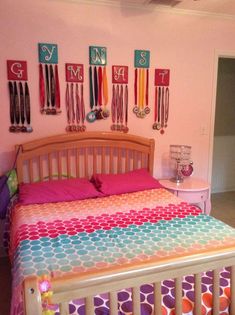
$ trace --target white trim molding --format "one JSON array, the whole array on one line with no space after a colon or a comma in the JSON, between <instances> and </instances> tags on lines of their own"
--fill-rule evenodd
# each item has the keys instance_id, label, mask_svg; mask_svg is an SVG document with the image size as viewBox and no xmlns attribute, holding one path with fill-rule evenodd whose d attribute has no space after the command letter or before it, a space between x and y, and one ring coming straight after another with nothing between
<instances>
[{"instance_id":1,"label":"white trim molding","mask_svg":"<svg viewBox=\"0 0 235 315\"><path fill-rule=\"evenodd\" d=\"M209 150L208 173L208 177L207 179L210 184L212 180L212 168L213 160L214 140L214 130L215 120L216 100L217 86L218 72L218 68L219 58L231 58L235 59L235 51L219 51L215 50L214 57L214 64L212 93L212 97L211 116L210 122L209 137L210 137L209 144L210 147Z\"/></svg>"}]
</instances>

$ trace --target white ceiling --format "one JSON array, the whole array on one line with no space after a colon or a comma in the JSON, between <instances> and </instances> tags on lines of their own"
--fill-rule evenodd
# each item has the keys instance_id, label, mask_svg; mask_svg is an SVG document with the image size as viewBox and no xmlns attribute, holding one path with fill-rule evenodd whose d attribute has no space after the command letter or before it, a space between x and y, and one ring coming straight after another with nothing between
<instances>
[{"instance_id":1,"label":"white ceiling","mask_svg":"<svg viewBox=\"0 0 235 315\"><path fill-rule=\"evenodd\" d=\"M212 13L230 15L235 15L235 1L233 0L184 0L180 1L174 0L148 0L147 3L151 3L157 5L164 5L164 4L177 9L181 9L198 11Z\"/></svg>"},{"instance_id":2,"label":"white ceiling","mask_svg":"<svg viewBox=\"0 0 235 315\"><path fill-rule=\"evenodd\" d=\"M96 2L109 3L124 5L143 6L146 8L167 9L165 10L180 11L185 13L194 14L192 13L199 14L209 14L230 17L235 18L235 0L105 0L96 0Z\"/></svg>"}]
</instances>

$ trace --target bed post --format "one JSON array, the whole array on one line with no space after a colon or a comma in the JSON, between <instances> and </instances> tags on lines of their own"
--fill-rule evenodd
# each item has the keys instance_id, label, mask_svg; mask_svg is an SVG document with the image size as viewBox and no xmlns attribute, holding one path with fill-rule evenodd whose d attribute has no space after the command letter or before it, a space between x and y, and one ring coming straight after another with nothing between
<instances>
[{"instance_id":1,"label":"bed post","mask_svg":"<svg viewBox=\"0 0 235 315\"><path fill-rule=\"evenodd\" d=\"M19 184L23 182L23 166L21 156L22 152L23 154L23 149L22 145L16 145L15 148L15 152L17 152L18 153L16 163L17 172L17 176Z\"/></svg>"},{"instance_id":2,"label":"bed post","mask_svg":"<svg viewBox=\"0 0 235 315\"><path fill-rule=\"evenodd\" d=\"M24 302L25 314L30 315L41 315L42 313L41 295L39 289L38 284L38 280L36 276L30 276L25 279L23 285L24 298Z\"/></svg>"},{"instance_id":3,"label":"bed post","mask_svg":"<svg viewBox=\"0 0 235 315\"><path fill-rule=\"evenodd\" d=\"M155 143L154 139L150 139L150 144L149 159L149 171L151 175L153 175L154 159L154 157Z\"/></svg>"}]
</instances>

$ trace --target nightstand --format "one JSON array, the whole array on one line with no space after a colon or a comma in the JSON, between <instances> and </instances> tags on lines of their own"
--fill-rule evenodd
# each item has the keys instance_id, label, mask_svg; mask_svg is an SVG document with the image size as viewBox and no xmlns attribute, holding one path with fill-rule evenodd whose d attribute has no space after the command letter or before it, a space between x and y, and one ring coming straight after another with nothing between
<instances>
[{"instance_id":1,"label":"nightstand","mask_svg":"<svg viewBox=\"0 0 235 315\"><path fill-rule=\"evenodd\" d=\"M200 179L192 178L185 178L183 182L181 183L175 183L172 181L168 179L164 179L159 181L165 188L184 200L191 204L194 204L198 206L202 209L204 213L209 214L211 210L210 193L210 186L207 182Z\"/></svg>"}]
</instances>

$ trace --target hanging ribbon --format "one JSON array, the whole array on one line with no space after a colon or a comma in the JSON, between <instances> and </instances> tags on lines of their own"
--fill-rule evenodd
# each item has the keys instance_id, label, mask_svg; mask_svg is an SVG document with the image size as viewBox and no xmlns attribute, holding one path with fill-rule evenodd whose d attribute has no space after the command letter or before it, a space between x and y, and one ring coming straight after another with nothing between
<instances>
[{"instance_id":1,"label":"hanging ribbon","mask_svg":"<svg viewBox=\"0 0 235 315\"><path fill-rule=\"evenodd\" d=\"M23 87L22 82L19 82L20 96L20 118L22 126L21 127L21 131L23 132L27 132L27 128L24 126L25 120L25 106Z\"/></svg>"},{"instance_id":2,"label":"hanging ribbon","mask_svg":"<svg viewBox=\"0 0 235 315\"><path fill-rule=\"evenodd\" d=\"M55 80L53 67L51 64L49 68L50 76L50 92L51 100L50 98L51 106L50 113L54 115L56 114L55 103Z\"/></svg>"},{"instance_id":3,"label":"hanging ribbon","mask_svg":"<svg viewBox=\"0 0 235 315\"><path fill-rule=\"evenodd\" d=\"M70 98L69 85L67 82L66 89L66 106L67 120L68 124L66 128L66 131L71 131L71 121L70 106Z\"/></svg>"},{"instance_id":4,"label":"hanging ribbon","mask_svg":"<svg viewBox=\"0 0 235 315\"><path fill-rule=\"evenodd\" d=\"M33 130L30 124L30 103L29 88L27 82L27 65L26 61L7 60L8 86L10 102L9 110L10 118L10 124L9 131L14 133L23 132L32 132ZM23 85L23 81L26 83Z\"/></svg>"},{"instance_id":5,"label":"hanging ribbon","mask_svg":"<svg viewBox=\"0 0 235 315\"><path fill-rule=\"evenodd\" d=\"M27 132L32 132L33 130L31 126L30 125L31 121L31 117L30 102L30 95L28 85L26 81L25 83L25 110L26 112Z\"/></svg>"},{"instance_id":6,"label":"hanging ribbon","mask_svg":"<svg viewBox=\"0 0 235 315\"><path fill-rule=\"evenodd\" d=\"M125 125L123 129L124 134L125 133L128 133L129 130L128 125L128 87L126 84L125 89L124 100L125 116Z\"/></svg>"},{"instance_id":7,"label":"hanging ribbon","mask_svg":"<svg viewBox=\"0 0 235 315\"><path fill-rule=\"evenodd\" d=\"M40 112L43 113L44 113L45 109L44 110L45 100L45 84L44 79L43 68L42 64L39 64L39 83L40 99Z\"/></svg>"},{"instance_id":8,"label":"hanging ribbon","mask_svg":"<svg viewBox=\"0 0 235 315\"><path fill-rule=\"evenodd\" d=\"M61 109L60 106L61 108L60 99L60 90L59 77L58 70L58 66L56 63L55 68L55 99L56 111L58 114L61 113Z\"/></svg>"},{"instance_id":9,"label":"hanging ribbon","mask_svg":"<svg viewBox=\"0 0 235 315\"><path fill-rule=\"evenodd\" d=\"M66 87L66 105L67 119L67 123L66 132L82 132L86 130L85 123L84 125L85 119L85 109L83 91L83 83L84 79L83 74L83 64L73 64L69 63L65 65L66 77L67 84ZM91 109L93 110L93 95L92 93L90 100ZM93 79L91 78L92 72L90 71L89 75L89 79Z\"/></svg>"},{"instance_id":10,"label":"hanging ribbon","mask_svg":"<svg viewBox=\"0 0 235 315\"><path fill-rule=\"evenodd\" d=\"M104 106L102 111L102 115L103 119L107 119L108 118L110 114L108 108L107 110L108 98L108 83L106 71L106 67L104 67L103 70L103 90L102 88L103 96L103 104Z\"/></svg>"},{"instance_id":11,"label":"hanging ribbon","mask_svg":"<svg viewBox=\"0 0 235 315\"><path fill-rule=\"evenodd\" d=\"M109 115L109 111L107 110L108 100L108 84L106 70L106 48L98 46L90 46L89 49L89 65L90 63L89 72L90 98L90 106L91 110L86 117L88 122L94 122L97 120L101 120L106 119ZM93 105L95 107L93 110Z\"/></svg>"},{"instance_id":12,"label":"hanging ribbon","mask_svg":"<svg viewBox=\"0 0 235 315\"><path fill-rule=\"evenodd\" d=\"M128 84L127 86L128 80L128 67L126 66L113 66L112 69L112 81L113 85L112 94L112 102L111 111L112 121L111 130L122 131L120 132L125 132L125 133L129 131L128 124Z\"/></svg>"},{"instance_id":13,"label":"hanging ribbon","mask_svg":"<svg viewBox=\"0 0 235 315\"><path fill-rule=\"evenodd\" d=\"M9 89L10 105L10 118L11 126L9 127L9 131L11 132L15 132L16 130L15 126L14 125L15 121L15 117L14 102L14 95L13 84L10 80L8 84Z\"/></svg>"},{"instance_id":14,"label":"hanging ribbon","mask_svg":"<svg viewBox=\"0 0 235 315\"><path fill-rule=\"evenodd\" d=\"M56 44L38 43L39 53L39 83L40 105L40 113L48 115L56 115L61 113L60 104L60 88L59 84L58 63L58 48Z\"/></svg>"},{"instance_id":15,"label":"hanging ribbon","mask_svg":"<svg viewBox=\"0 0 235 315\"><path fill-rule=\"evenodd\" d=\"M168 125L169 115L169 86L170 70L168 69L155 69L155 103L154 101L155 107L154 122L152 127L154 130L158 130L163 135Z\"/></svg>"},{"instance_id":16,"label":"hanging ribbon","mask_svg":"<svg viewBox=\"0 0 235 315\"><path fill-rule=\"evenodd\" d=\"M80 131L84 132L86 130L85 121L85 110L84 97L83 88L83 84L81 84L81 98L80 105L81 119L82 125L80 129Z\"/></svg>"},{"instance_id":17,"label":"hanging ribbon","mask_svg":"<svg viewBox=\"0 0 235 315\"><path fill-rule=\"evenodd\" d=\"M87 121L91 123L95 121L96 120L96 116L95 112L93 108L94 108L94 98L93 87L94 89L93 84L93 77L92 68L90 65L89 70L89 84L90 100L90 107L91 111L88 113L86 117Z\"/></svg>"},{"instance_id":18,"label":"hanging ribbon","mask_svg":"<svg viewBox=\"0 0 235 315\"><path fill-rule=\"evenodd\" d=\"M149 102L149 65L150 53L149 51L139 50L135 50L135 62L134 85L134 100L135 104L134 105L133 111L136 115L139 118L143 118L150 113Z\"/></svg>"}]
</instances>

